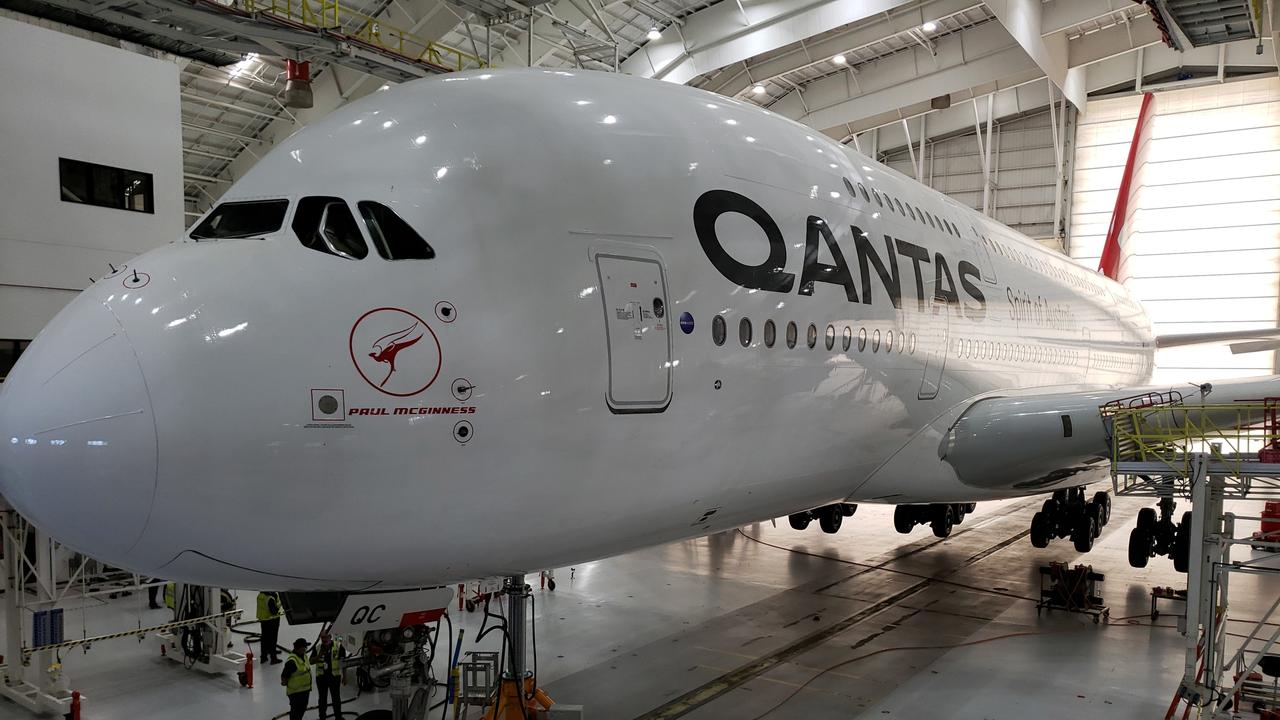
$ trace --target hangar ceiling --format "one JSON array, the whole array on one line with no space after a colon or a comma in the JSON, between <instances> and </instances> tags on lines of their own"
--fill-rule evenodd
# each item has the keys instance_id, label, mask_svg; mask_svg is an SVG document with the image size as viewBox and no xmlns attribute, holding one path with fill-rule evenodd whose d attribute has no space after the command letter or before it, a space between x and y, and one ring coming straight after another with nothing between
<instances>
[{"instance_id":1,"label":"hangar ceiling","mask_svg":"<svg viewBox=\"0 0 1280 720\"><path fill-rule=\"evenodd\" d=\"M436 73L487 65L565 67L612 70L688 84L752 102L810 125L835 138L881 154L920 140L920 128L932 138L969 130L990 111L992 120L1026 115L1051 103L1080 106L1089 93L1139 90L1143 82L1220 82L1239 76L1276 72L1273 23L1277 0L1257 4L1233 0L701 0L211 0L0 0L3 8L86 29L109 42L136 44L183 57L182 89L185 189L189 217L203 211L278 140L341 104L395 82ZM285 57L311 61L316 107L298 111L283 105Z\"/></svg>"}]
</instances>

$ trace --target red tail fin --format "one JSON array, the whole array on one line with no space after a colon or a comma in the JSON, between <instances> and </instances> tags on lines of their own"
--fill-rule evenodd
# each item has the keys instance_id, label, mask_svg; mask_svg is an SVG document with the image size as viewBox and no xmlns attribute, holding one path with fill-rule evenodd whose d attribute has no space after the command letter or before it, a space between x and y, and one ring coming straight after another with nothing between
<instances>
[{"instance_id":1,"label":"red tail fin","mask_svg":"<svg viewBox=\"0 0 1280 720\"><path fill-rule=\"evenodd\" d=\"M1150 93L1145 93L1143 99L1127 158L1099 265L1098 270L1113 280L1117 280L1121 257L1120 237L1127 218L1133 176L1135 171L1136 159L1141 143L1142 134L1153 113L1152 107L1154 95Z\"/></svg>"}]
</instances>

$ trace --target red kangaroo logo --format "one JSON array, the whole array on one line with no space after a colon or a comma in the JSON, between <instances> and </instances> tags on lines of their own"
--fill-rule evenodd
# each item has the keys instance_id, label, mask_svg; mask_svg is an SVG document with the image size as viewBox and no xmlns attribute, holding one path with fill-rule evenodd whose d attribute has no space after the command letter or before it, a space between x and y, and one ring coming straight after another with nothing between
<instances>
[{"instance_id":1,"label":"red kangaroo logo","mask_svg":"<svg viewBox=\"0 0 1280 720\"><path fill-rule=\"evenodd\" d=\"M388 334L378 339L373 345L369 356L377 362L389 364L388 373L378 387L384 387L396 370L396 356L403 350L419 342L423 336L423 332L420 328L419 323L415 322L408 328Z\"/></svg>"}]
</instances>

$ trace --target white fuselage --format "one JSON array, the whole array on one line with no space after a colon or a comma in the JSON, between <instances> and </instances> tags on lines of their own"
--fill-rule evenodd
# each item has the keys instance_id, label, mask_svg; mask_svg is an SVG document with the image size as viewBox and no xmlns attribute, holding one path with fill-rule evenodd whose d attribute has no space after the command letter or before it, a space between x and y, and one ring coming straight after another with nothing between
<instances>
[{"instance_id":1,"label":"white fuselage","mask_svg":"<svg viewBox=\"0 0 1280 720\"><path fill-rule=\"evenodd\" d=\"M37 339L0 391L0 490L24 515L70 546L150 575L237 588L326 589L421 585L558 566L840 501L941 502L1004 497L1054 488L1015 489L1017 476L978 486L958 478L936 452L900 451L925 429L985 394L1031 389L1083 390L1136 384L1150 377L1154 345L1146 315L1123 287L807 128L742 102L675 85L596 73L527 70L469 73L414 82L346 106L283 142L228 191L223 201L284 198L290 207L278 231L250 239L178 242L143 255L85 291ZM300 199L317 195L392 207L437 253L429 260L348 259L302 246L291 225ZM417 326L395 369L370 357ZM725 319L724 345L714 343L715 316ZM823 233L841 250L846 279Z\"/></svg>"}]
</instances>

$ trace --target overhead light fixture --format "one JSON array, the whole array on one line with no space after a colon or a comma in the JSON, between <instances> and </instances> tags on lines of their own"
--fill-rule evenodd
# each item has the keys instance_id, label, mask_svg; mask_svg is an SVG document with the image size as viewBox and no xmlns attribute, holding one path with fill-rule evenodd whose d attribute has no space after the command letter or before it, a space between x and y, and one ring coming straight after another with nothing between
<instances>
[{"instance_id":1,"label":"overhead light fixture","mask_svg":"<svg viewBox=\"0 0 1280 720\"><path fill-rule=\"evenodd\" d=\"M927 21L922 25L922 29L926 32L934 32L937 28L937 23L933 21Z\"/></svg>"},{"instance_id":2,"label":"overhead light fixture","mask_svg":"<svg viewBox=\"0 0 1280 720\"><path fill-rule=\"evenodd\" d=\"M757 84L752 88L752 92L757 95L761 95L766 92L766 88L762 84Z\"/></svg>"},{"instance_id":3,"label":"overhead light fixture","mask_svg":"<svg viewBox=\"0 0 1280 720\"><path fill-rule=\"evenodd\" d=\"M647 38L652 41L655 41L661 39L662 35L660 31L656 25L653 25L647 34Z\"/></svg>"},{"instance_id":4,"label":"overhead light fixture","mask_svg":"<svg viewBox=\"0 0 1280 720\"><path fill-rule=\"evenodd\" d=\"M843 65L847 63L846 57L842 54L837 54L831 58L833 62L839 65Z\"/></svg>"}]
</instances>

